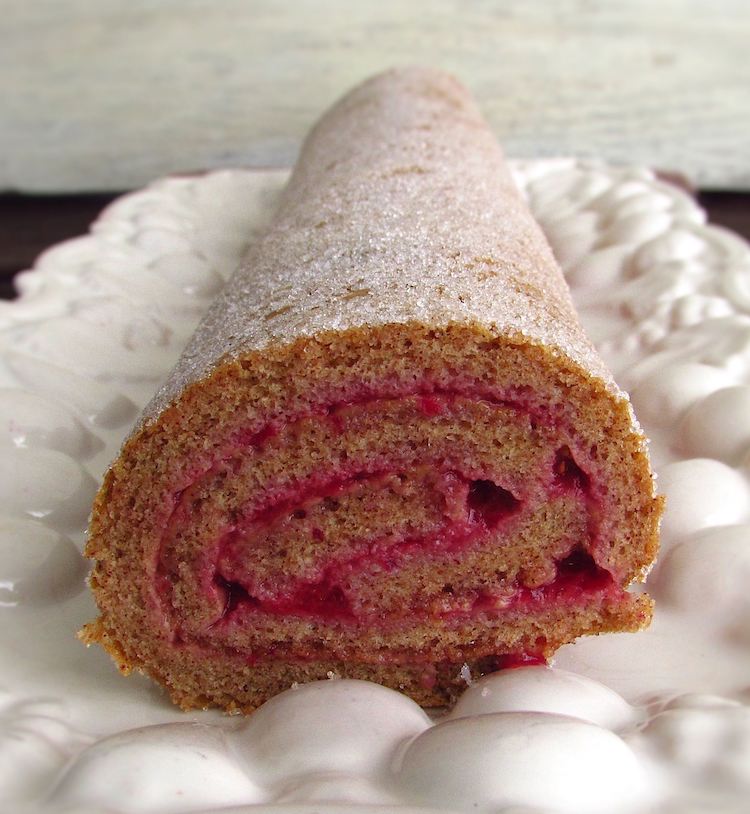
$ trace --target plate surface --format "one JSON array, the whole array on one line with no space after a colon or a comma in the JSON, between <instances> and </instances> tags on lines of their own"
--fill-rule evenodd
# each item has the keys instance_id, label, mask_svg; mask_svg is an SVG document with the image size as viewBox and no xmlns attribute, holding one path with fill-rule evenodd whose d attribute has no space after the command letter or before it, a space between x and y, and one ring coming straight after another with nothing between
<instances>
[{"instance_id":1,"label":"plate surface","mask_svg":"<svg viewBox=\"0 0 750 814\"><path fill-rule=\"evenodd\" d=\"M225 171L161 180L110 205L86 236L49 249L19 281L20 299L0 305L0 772L0 807L18 812L93 812L330 811L417 810L578 812L741 812L750 794L750 387L750 249L732 233L705 224L705 215L688 196L645 171L563 160L513 164L513 170L566 273L583 322L621 385L627 388L649 437L660 488L667 495L662 554L646 585L658 603L654 624L647 632L589 638L561 649L554 668L528 667L498 673L475 682L466 670L467 691L449 716L433 722L405 696L364 682L333 680L289 690L246 719L180 712L144 677L122 678L98 647L87 651L75 638L76 629L97 614L85 586L86 564L81 555L86 521L96 486L138 414L168 372L209 302L272 214L287 171Z\"/></svg>"}]
</instances>

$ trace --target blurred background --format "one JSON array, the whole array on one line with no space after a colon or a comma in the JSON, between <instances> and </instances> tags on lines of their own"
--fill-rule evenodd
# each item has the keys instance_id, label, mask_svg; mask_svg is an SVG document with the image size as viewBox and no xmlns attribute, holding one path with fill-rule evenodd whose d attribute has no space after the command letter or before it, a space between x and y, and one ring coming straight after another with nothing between
<instances>
[{"instance_id":1,"label":"blurred background","mask_svg":"<svg viewBox=\"0 0 750 814\"><path fill-rule=\"evenodd\" d=\"M614 163L652 167L695 189L712 219L750 236L750 2L746 0L464 0L37 0L0 0L0 293L12 297L12 277L48 245L81 232L112 197L165 174L224 167L277 167L292 164L305 132L324 109L353 84L386 67L416 62L453 71L472 91L511 158L562 156L593 157Z\"/></svg>"}]
</instances>

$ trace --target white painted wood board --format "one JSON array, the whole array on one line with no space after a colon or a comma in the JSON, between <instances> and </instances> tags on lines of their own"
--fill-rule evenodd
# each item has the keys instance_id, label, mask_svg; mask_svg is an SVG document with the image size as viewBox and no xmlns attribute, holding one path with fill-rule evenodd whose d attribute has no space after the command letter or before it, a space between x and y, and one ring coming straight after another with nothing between
<instances>
[{"instance_id":1,"label":"white painted wood board","mask_svg":"<svg viewBox=\"0 0 750 814\"><path fill-rule=\"evenodd\" d=\"M681 173L703 188L750 189L750 0L570 0L566 2L478 0L348 0L152 0L0 0L0 187L39 193L129 189L168 173L226 166L281 166L292 162L302 137L319 113L354 83L386 67L412 62L440 66L455 73L472 89L510 156L522 158L558 155L593 156L616 163L645 165Z\"/></svg>"}]
</instances>

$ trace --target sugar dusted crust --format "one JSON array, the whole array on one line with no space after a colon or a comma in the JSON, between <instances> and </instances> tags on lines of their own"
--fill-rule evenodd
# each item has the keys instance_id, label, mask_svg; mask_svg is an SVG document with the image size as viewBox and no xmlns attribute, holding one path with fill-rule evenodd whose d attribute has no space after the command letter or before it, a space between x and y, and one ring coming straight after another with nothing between
<instances>
[{"instance_id":1,"label":"sugar dusted crust","mask_svg":"<svg viewBox=\"0 0 750 814\"><path fill-rule=\"evenodd\" d=\"M327 331L412 322L436 327L465 321L493 327L497 335L522 335L574 360L619 395L611 375L580 327L568 289L545 238L515 186L498 144L466 90L449 75L430 70L415 69L387 72L352 91L323 117L308 136L271 228L254 247L199 326L172 374L144 413L144 420L152 420L191 383L202 379L220 360Z\"/></svg>"},{"instance_id":2,"label":"sugar dusted crust","mask_svg":"<svg viewBox=\"0 0 750 814\"><path fill-rule=\"evenodd\" d=\"M655 556L661 502L654 490L645 442L629 407L578 324L561 272L507 173L499 148L464 89L442 73L413 69L378 76L343 99L311 132L273 224L220 296L108 473L94 507L87 553L95 562L91 582L102 616L83 631L83 638L103 644L124 671L140 668L161 682L184 708L214 705L247 712L292 683L334 674L374 680L402 689L425 705L443 704L457 692L464 662L480 673L517 660L547 658L562 644L586 633L639 629L650 620L651 600L624 589L643 574Z\"/></svg>"}]
</instances>

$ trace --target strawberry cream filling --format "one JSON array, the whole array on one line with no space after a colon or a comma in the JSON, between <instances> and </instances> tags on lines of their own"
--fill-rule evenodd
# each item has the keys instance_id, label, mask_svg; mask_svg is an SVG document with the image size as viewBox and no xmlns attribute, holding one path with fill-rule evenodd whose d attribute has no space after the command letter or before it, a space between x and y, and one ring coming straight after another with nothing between
<instances>
[{"instance_id":1,"label":"strawberry cream filling","mask_svg":"<svg viewBox=\"0 0 750 814\"><path fill-rule=\"evenodd\" d=\"M549 415L523 404L430 393L334 405L318 413L249 430L236 429L220 455L174 494L158 551L153 580L155 602L174 646L189 645L209 652L216 647L254 661L281 650L287 659L314 659L328 631L352 631L377 644L379 660L422 661L417 648L403 645L400 634L423 622L452 629L561 606L622 603L628 595L602 563L602 527L606 522L606 504L596 482L596 464L576 447L575 436ZM533 472L519 473L510 460L492 469L455 449L451 429L475 419L479 408L482 415L510 426L517 437L539 435ZM316 469L284 478L273 471L264 482L252 472L253 461L271 461L281 450L293 457L296 443L315 429L327 454ZM381 420L416 428L403 436L413 441L364 454L356 442L363 429ZM540 522L545 530L535 568L524 569L509 555L506 569L501 552L529 539L530 529ZM566 519L560 532L548 520L551 510ZM279 640L276 646L259 646L259 631ZM534 658L533 653L493 654L498 659ZM292 624L296 633L286 639L279 634L280 624ZM490 554L501 563L489 573L486 564ZM432 443L430 434L440 422L440 439Z\"/></svg>"}]
</instances>

